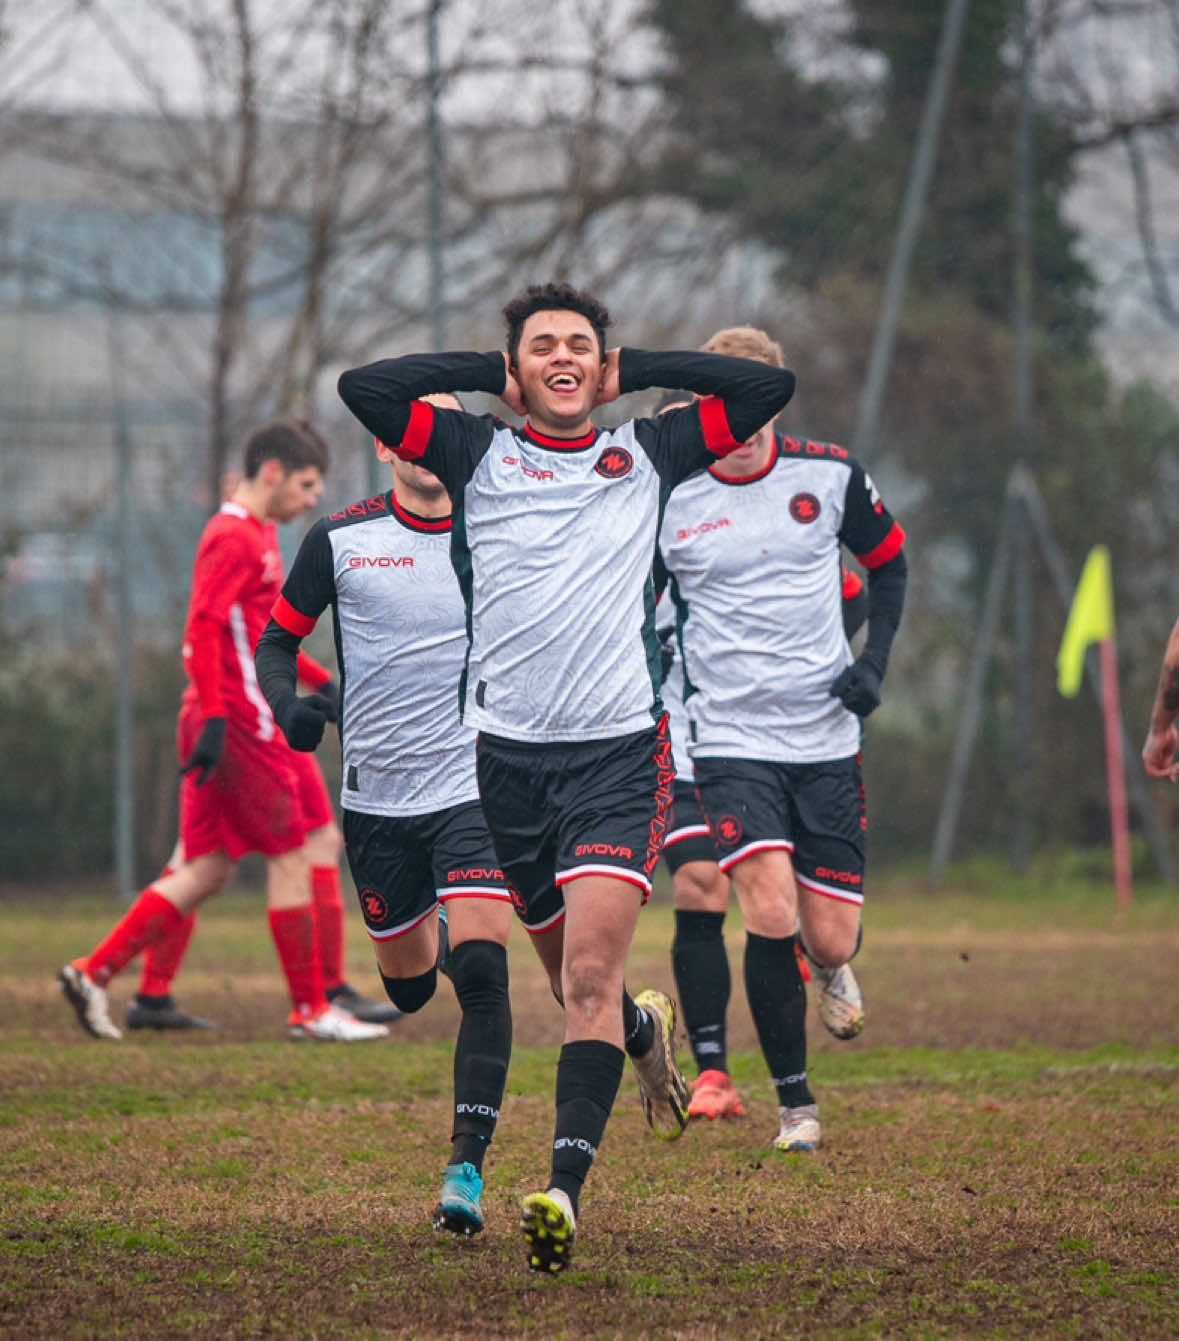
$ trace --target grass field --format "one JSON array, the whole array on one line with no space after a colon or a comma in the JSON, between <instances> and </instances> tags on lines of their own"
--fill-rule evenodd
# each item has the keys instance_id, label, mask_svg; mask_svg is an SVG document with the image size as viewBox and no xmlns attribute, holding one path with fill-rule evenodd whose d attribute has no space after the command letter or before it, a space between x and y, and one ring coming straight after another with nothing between
<instances>
[{"instance_id":1,"label":"grass field","mask_svg":"<svg viewBox=\"0 0 1179 1341\"><path fill-rule=\"evenodd\" d=\"M224 1023L218 1035L86 1040L53 983L58 966L94 943L120 910L109 893L0 894L0 1337L868 1337L1162 1337L1179 1335L1179 918L1175 891L1143 890L1121 916L1108 889L1017 887L985 880L936 897L896 882L873 893L859 969L870 1015L862 1038L839 1044L812 1018L811 1074L824 1119L825 1148L813 1157L775 1153L776 1109L740 988L740 926L730 918L735 987L730 1033L748 1117L663 1144L645 1129L629 1072L583 1202L574 1262L562 1278L540 1279L525 1269L517 1227L519 1198L545 1184L560 1018L520 933L511 947L517 1040L500 1132L488 1158L487 1230L469 1243L435 1236L428 1223L448 1150L450 1055L458 1015L449 987L387 1042L350 1046L284 1042L284 1000L258 894L236 891L208 907L177 990L185 1005ZM670 986L671 910L662 902L644 913L629 975L632 987ZM358 916L351 926L352 977L370 993L377 985ZM137 980L129 972L113 988L119 1018Z\"/></svg>"}]
</instances>

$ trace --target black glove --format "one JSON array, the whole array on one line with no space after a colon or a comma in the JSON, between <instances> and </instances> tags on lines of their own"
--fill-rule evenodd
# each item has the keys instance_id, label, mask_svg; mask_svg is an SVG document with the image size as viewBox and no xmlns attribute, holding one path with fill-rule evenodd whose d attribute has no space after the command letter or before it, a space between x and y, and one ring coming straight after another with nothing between
<instances>
[{"instance_id":1,"label":"black glove","mask_svg":"<svg viewBox=\"0 0 1179 1341\"><path fill-rule=\"evenodd\" d=\"M227 719L223 717L211 717L206 720L199 737L189 757L180 770L181 775L200 769L195 785L203 786L220 763L224 755L227 724Z\"/></svg>"},{"instance_id":2,"label":"black glove","mask_svg":"<svg viewBox=\"0 0 1179 1341\"><path fill-rule=\"evenodd\" d=\"M845 668L830 687L829 694L840 699L846 708L860 717L867 717L879 706L881 699L883 672L868 653L864 653L849 666Z\"/></svg>"},{"instance_id":3,"label":"black glove","mask_svg":"<svg viewBox=\"0 0 1179 1341\"><path fill-rule=\"evenodd\" d=\"M321 741L326 721L336 721L338 717L336 706L328 697L318 693L303 697L290 693L278 701L273 708L275 719L291 747L302 752L313 752Z\"/></svg>"},{"instance_id":4,"label":"black glove","mask_svg":"<svg viewBox=\"0 0 1179 1341\"><path fill-rule=\"evenodd\" d=\"M338 721L341 704L341 698L340 687L333 681L329 680L318 688L316 694L326 700L334 710L334 714L329 720Z\"/></svg>"}]
</instances>

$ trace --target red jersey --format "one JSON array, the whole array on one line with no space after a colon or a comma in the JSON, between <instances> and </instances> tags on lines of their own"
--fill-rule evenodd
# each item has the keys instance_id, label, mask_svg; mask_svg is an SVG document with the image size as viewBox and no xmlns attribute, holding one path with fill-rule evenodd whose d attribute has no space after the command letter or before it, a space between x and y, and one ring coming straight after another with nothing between
<instances>
[{"instance_id":1,"label":"red jersey","mask_svg":"<svg viewBox=\"0 0 1179 1341\"><path fill-rule=\"evenodd\" d=\"M198 703L203 717L229 717L260 740L282 739L256 678L254 653L283 584L283 567L276 526L272 521L259 521L238 503L226 502L207 524L198 545L183 650L184 665L190 681L184 696L185 704ZM314 689L325 682L331 675L308 656L299 657L299 676Z\"/></svg>"}]
</instances>

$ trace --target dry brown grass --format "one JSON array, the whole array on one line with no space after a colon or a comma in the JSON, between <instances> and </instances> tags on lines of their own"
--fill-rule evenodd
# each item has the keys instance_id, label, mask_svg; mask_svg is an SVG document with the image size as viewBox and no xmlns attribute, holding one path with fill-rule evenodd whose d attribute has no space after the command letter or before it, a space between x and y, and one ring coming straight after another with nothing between
<instances>
[{"instance_id":1,"label":"dry brown grass","mask_svg":"<svg viewBox=\"0 0 1179 1341\"><path fill-rule=\"evenodd\" d=\"M772 1153L776 1116L741 995L738 954L731 1036L749 1113L743 1122L692 1130L670 1145L646 1132L628 1076L585 1198L574 1265L560 1280L535 1279L524 1268L515 1226L519 1197L543 1183L552 1117L551 1084L560 1020L520 936L512 945L517 1046L499 1137L488 1160L487 1231L470 1244L438 1239L427 1226L446 1150L450 1045L457 1017L449 989L386 1043L353 1048L294 1046L281 1041L282 998L258 899L236 894L207 912L181 985L184 1003L225 1022L220 1035L86 1042L51 985L58 964L96 939L117 910L108 900L0 901L0 1335L7 1337L744 1337L819 1336L1161 1337L1179 1334L1179 930L1167 896L1148 897L1118 921L1100 894L1058 895L1037 910L1016 899L973 902L893 891L872 908L861 973L871 1008L867 1033L849 1045L814 1031L812 1068L827 1144L814 1159ZM669 986L667 909L647 913L633 959L632 983ZM363 937L354 926L353 962L366 964Z\"/></svg>"}]
</instances>

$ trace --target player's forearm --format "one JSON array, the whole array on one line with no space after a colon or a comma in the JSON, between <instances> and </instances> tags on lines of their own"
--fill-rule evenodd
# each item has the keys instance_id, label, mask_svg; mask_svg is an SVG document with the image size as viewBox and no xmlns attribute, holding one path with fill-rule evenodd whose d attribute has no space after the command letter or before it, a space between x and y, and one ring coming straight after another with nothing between
<instances>
[{"instance_id":1,"label":"player's forearm","mask_svg":"<svg viewBox=\"0 0 1179 1341\"><path fill-rule=\"evenodd\" d=\"M317 690L332 679L332 673L325 667L303 650L297 653L297 679L312 690Z\"/></svg>"},{"instance_id":2,"label":"player's forearm","mask_svg":"<svg viewBox=\"0 0 1179 1341\"><path fill-rule=\"evenodd\" d=\"M272 710L283 700L296 692L300 639L285 629L272 618L264 632L255 653L255 664L259 686Z\"/></svg>"},{"instance_id":3,"label":"player's forearm","mask_svg":"<svg viewBox=\"0 0 1179 1341\"><path fill-rule=\"evenodd\" d=\"M215 620L197 613L190 621L184 651L184 656L189 676L197 692L201 712L206 718L225 717L227 713L221 666L221 627Z\"/></svg>"},{"instance_id":4,"label":"player's forearm","mask_svg":"<svg viewBox=\"0 0 1179 1341\"><path fill-rule=\"evenodd\" d=\"M1173 628L1165 651L1156 694L1152 709L1150 726L1152 731L1161 732L1171 725L1179 714L1179 621Z\"/></svg>"},{"instance_id":5,"label":"player's forearm","mask_svg":"<svg viewBox=\"0 0 1179 1341\"><path fill-rule=\"evenodd\" d=\"M869 612L868 617L868 631L862 655L869 657L882 673L886 669L892 645L901 619L907 583L907 562L902 552L878 568L869 571L867 579Z\"/></svg>"},{"instance_id":6,"label":"player's forearm","mask_svg":"<svg viewBox=\"0 0 1179 1341\"><path fill-rule=\"evenodd\" d=\"M425 395L440 392L484 392L498 396L506 386L506 364L502 353L461 353L418 354L382 360L342 373L337 388L343 401L360 422L381 441L393 447L401 441L409 424L412 402Z\"/></svg>"},{"instance_id":7,"label":"player's forearm","mask_svg":"<svg viewBox=\"0 0 1179 1341\"><path fill-rule=\"evenodd\" d=\"M792 372L752 360L695 351L653 352L624 347L620 352L620 386L623 393L655 387L681 388L703 395L715 395L723 401L730 432L737 442L744 441L777 416L793 395L796 379Z\"/></svg>"}]
</instances>

